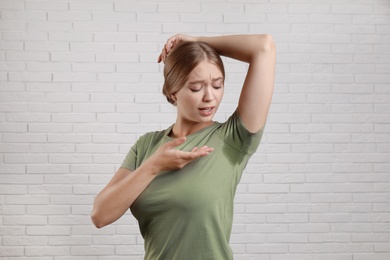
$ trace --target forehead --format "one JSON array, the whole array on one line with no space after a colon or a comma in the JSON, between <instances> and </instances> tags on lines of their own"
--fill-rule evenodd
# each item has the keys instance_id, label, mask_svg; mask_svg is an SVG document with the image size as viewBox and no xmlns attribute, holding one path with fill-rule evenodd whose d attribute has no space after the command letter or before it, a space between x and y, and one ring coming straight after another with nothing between
<instances>
[{"instance_id":1,"label":"forehead","mask_svg":"<svg viewBox=\"0 0 390 260\"><path fill-rule=\"evenodd\" d=\"M188 77L188 80L211 80L221 78L223 77L222 73L218 66L208 61L203 61L197 65L191 72Z\"/></svg>"}]
</instances>

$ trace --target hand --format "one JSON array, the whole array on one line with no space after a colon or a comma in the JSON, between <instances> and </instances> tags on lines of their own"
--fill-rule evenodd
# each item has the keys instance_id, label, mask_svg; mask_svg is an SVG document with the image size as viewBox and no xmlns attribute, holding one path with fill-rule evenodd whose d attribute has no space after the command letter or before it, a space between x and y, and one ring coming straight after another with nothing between
<instances>
[{"instance_id":1,"label":"hand","mask_svg":"<svg viewBox=\"0 0 390 260\"><path fill-rule=\"evenodd\" d=\"M215 149L210 147L204 146L200 148L196 147L191 150L190 152L186 152L175 149L174 148L185 142L186 138L182 137L183 138L176 139L165 144L158 148L156 152L148 159L148 163L150 163L156 170L157 174L163 171L181 169L189 163L196 159L207 155Z\"/></svg>"},{"instance_id":2,"label":"hand","mask_svg":"<svg viewBox=\"0 0 390 260\"><path fill-rule=\"evenodd\" d=\"M175 47L178 43L183 42L197 41L197 38L192 36L181 34L176 34L168 39L161 52L158 58L158 62L159 64L162 60L165 63L166 58L171 50Z\"/></svg>"}]
</instances>

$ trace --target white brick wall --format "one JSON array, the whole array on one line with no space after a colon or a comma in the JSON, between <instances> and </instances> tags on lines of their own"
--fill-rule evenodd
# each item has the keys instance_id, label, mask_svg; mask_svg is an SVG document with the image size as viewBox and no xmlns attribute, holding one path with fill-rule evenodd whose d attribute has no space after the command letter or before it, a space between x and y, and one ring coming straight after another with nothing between
<instances>
[{"instance_id":1,"label":"white brick wall","mask_svg":"<svg viewBox=\"0 0 390 260\"><path fill-rule=\"evenodd\" d=\"M390 0L260 0L256 1L234 0L164 0L158 1L88 0L0 0L0 214L0 259L78 260L106 260L143 259L143 242L134 219L129 213L114 224L99 230L92 226L89 216L94 197L120 165L129 148L143 132L166 128L175 118L175 111L161 94L162 66L156 63L158 53L167 37L178 32L206 35L238 33L271 33L277 41L277 69L275 93L262 145L250 162L238 188L234 225L231 241L236 259L271 260L390 260ZM226 95L216 120L222 121L233 111L246 66L225 58L227 70Z\"/></svg>"}]
</instances>

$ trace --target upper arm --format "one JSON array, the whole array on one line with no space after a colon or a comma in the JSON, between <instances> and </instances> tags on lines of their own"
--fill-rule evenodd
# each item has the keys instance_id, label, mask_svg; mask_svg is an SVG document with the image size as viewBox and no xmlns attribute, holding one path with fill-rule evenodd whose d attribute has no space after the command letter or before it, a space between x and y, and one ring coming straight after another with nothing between
<instances>
[{"instance_id":1,"label":"upper arm","mask_svg":"<svg viewBox=\"0 0 390 260\"><path fill-rule=\"evenodd\" d=\"M260 35L257 39L258 48L255 48L250 58L248 71L243 86L238 105L238 111L243 122L250 132L256 132L264 126L268 114L273 92L275 68L275 46L272 37L268 35Z\"/></svg>"}]
</instances>

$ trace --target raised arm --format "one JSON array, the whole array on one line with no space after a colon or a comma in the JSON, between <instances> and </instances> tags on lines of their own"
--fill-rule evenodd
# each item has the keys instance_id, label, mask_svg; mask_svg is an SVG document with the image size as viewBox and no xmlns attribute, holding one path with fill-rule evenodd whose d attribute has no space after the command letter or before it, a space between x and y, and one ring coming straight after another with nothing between
<instances>
[{"instance_id":1,"label":"raised arm","mask_svg":"<svg viewBox=\"0 0 390 260\"><path fill-rule=\"evenodd\" d=\"M236 35L209 37L194 37L180 34L171 37L167 42L159 59L164 60L167 54L176 43L182 41L201 41L210 45L221 55L248 63L249 67L247 73L241 92L238 105L238 111L244 123L250 132L256 132L262 128L266 121L273 93L275 68L275 45L272 37L266 34L260 35Z\"/></svg>"}]
</instances>

